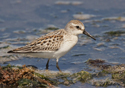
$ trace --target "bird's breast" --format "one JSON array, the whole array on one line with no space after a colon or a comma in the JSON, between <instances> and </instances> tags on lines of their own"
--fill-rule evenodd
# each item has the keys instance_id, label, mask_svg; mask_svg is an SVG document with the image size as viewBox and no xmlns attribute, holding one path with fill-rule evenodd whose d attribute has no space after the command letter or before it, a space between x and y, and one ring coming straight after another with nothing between
<instances>
[{"instance_id":1,"label":"bird's breast","mask_svg":"<svg viewBox=\"0 0 125 88\"><path fill-rule=\"evenodd\" d=\"M75 46L78 40L78 37L76 36L66 36L65 35L64 40L59 49L55 54L55 56L60 58L60 57L64 55L70 50L74 47L74 44Z\"/></svg>"}]
</instances>

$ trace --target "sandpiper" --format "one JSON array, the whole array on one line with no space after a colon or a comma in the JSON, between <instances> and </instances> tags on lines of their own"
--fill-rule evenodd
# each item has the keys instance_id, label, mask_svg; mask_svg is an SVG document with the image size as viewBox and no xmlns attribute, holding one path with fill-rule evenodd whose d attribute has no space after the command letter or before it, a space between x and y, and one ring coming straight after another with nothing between
<instances>
[{"instance_id":1,"label":"sandpiper","mask_svg":"<svg viewBox=\"0 0 125 88\"><path fill-rule=\"evenodd\" d=\"M47 34L33 41L25 46L9 51L7 52L9 53L13 53L24 54L37 57L44 58L48 58L48 60L46 64L46 69L48 69L49 65L49 60L53 58L57 59L56 60L56 66L59 71L61 71L58 65L59 58L63 56L76 45L76 44L78 40L78 35L80 34L84 34L90 37L95 40L97 40L87 32L85 30L84 24L81 22L77 20L71 20L70 23L69 21L65 27L65 29L60 29L53 32Z\"/></svg>"}]
</instances>

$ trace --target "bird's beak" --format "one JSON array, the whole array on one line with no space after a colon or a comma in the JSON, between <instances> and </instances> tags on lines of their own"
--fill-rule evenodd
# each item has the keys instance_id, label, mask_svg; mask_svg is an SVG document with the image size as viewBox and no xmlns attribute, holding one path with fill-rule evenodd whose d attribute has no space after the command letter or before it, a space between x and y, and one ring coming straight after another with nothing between
<instances>
[{"instance_id":1,"label":"bird's beak","mask_svg":"<svg viewBox=\"0 0 125 88\"><path fill-rule=\"evenodd\" d=\"M97 40L92 36L88 33L88 32L84 30L83 33L84 34L92 38L92 39Z\"/></svg>"}]
</instances>

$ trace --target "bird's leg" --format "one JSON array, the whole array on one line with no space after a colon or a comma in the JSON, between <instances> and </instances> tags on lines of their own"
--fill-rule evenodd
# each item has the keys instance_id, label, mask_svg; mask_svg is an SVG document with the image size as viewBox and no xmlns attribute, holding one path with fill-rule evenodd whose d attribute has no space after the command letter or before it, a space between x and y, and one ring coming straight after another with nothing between
<instances>
[{"instance_id":1,"label":"bird's leg","mask_svg":"<svg viewBox=\"0 0 125 88\"><path fill-rule=\"evenodd\" d=\"M59 71L62 72L59 67L58 64L58 59L56 59L56 66Z\"/></svg>"},{"instance_id":2,"label":"bird's leg","mask_svg":"<svg viewBox=\"0 0 125 88\"><path fill-rule=\"evenodd\" d=\"M49 58L46 64L46 70L48 70L49 64L49 60L50 60Z\"/></svg>"}]
</instances>

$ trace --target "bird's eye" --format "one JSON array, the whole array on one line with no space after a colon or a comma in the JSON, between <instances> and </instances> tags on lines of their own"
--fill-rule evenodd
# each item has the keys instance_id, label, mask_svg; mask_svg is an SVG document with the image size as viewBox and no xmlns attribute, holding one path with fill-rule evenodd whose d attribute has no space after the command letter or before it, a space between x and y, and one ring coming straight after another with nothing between
<instances>
[{"instance_id":1,"label":"bird's eye","mask_svg":"<svg viewBox=\"0 0 125 88\"><path fill-rule=\"evenodd\" d=\"M75 27L78 29L81 27L77 26Z\"/></svg>"}]
</instances>

